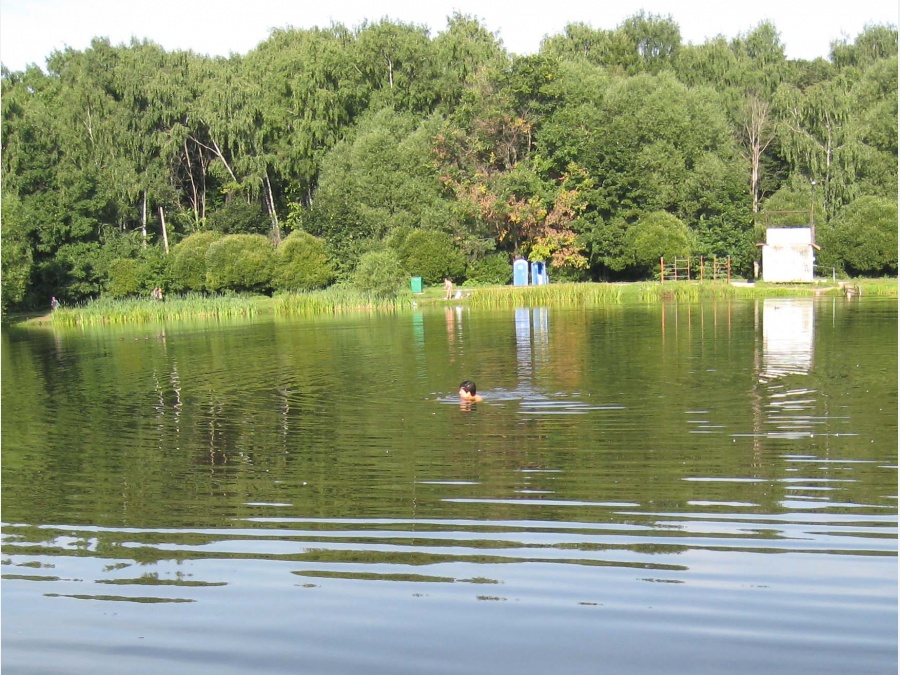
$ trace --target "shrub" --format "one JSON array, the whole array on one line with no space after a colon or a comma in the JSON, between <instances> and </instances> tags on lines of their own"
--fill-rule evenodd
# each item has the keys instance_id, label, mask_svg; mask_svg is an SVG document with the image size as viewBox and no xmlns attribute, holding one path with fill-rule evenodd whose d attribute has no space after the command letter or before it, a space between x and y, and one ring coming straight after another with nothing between
<instances>
[{"instance_id":1,"label":"shrub","mask_svg":"<svg viewBox=\"0 0 900 675\"><path fill-rule=\"evenodd\" d=\"M139 294L142 288L141 277L141 264L138 260L131 258L119 258L114 260L109 264L107 286L107 293L113 298L122 298Z\"/></svg>"},{"instance_id":2,"label":"shrub","mask_svg":"<svg viewBox=\"0 0 900 675\"><path fill-rule=\"evenodd\" d=\"M0 277L3 281L0 285L0 312L5 314L9 308L21 302L25 296L34 262L33 255L29 242L21 202L16 192L4 190L0 202L2 209L0 236Z\"/></svg>"},{"instance_id":3,"label":"shrub","mask_svg":"<svg viewBox=\"0 0 900 675\"><path fill-rule=\"evenodd\" d=\"M510 284L513 278L512 265L507 254L501 253L496 253L488 255L470 263L466 271L467 282L482 284Z\"/></svg>"},{"instance_id":4,"label":"shrub","mask_svg":"<svg viewBox=\"0 0 900 675\"><path fill-rule=\"evenodd\" d=\"M223 234L266 234L270 228L270 223L261 206L257 203L250 204L240 199L234 199L209 214L207 221L211 228Z\"/></svg>"},{"instance_id":5,"label":"shrub","mask_svg":"<svg viewBox=\"0 0 900 675\"><path fill-rule=\"evenodd\" d=\"M170 269L172 288L176 291L201 291L206 290L206 254L211 244L223 237L220 233L212 231L204 231L190 235L175 246L172 251Z\"/></svg>"},{"instance_id":6,"label":"shrub","mask_svg":"<svg viewBox=\"0 0 900 675\"><path fill-rule=\"evenodd\" d=\"M434 284L439 282L445 277L459 279L465 271L465 260L461 252L456 248L450 235L436 230L416 230L407 235L399 250L400 259L410 274L421 277L426 284Z\"/></svg>"},{"instance_id":7,"label":"shrub","mask_svg":"<svg viewBox=\"0 0 900 675\"><path fill-rule=\"evenodd\" d=\"M278 290L313 290L323 288L334 279L334 271L327 254L325 241L303 231L294 231L276 248L274 259L272 286Z\"/></svg>"},{"instance_id":8,"label":"shrub","mask_svg":"<svg viewBox=\"0 0 900 675\"><path fill-rule=\"evenodd\" d=\"M149 293L153 288L158 286L167 291L172 288L170 268L171 256L166 254L162 247L154 246L145 249L140 256L141 266L141 278L144 291Z\"/></svg>"},{"instance_id":9,"label":"shrub","mask_svg":"<svg viewBox=\"0 0 900 675\"><path fill-rule=\"evenodd\" d=\"M262 292L269 290L271 283L273 252L271 244L265 236L256 234L227 235L211 244L206 252L206 285L209 290L217 291L226 290Z\"/></svg>"},{"instance_id":10,"label":"shrub","mask_svg":"<svg viewBox=\"0 0 900 675\"><path fill-rule=\"evenodd\" d=\"M158 286L167 292L172 286L169 276L169 258L160 247L153 246L147 248L139 253L137 257L126 257L122 256L112 259L107 266L105 294L117 299L135 295L148 294L154 288Z\"/></svg>"},{"instance_id":11,"label":"shrub","mask_svg":"<svg viewBox=\"0 0 900 675\"><path fill-rule=\"evenodd\" d=\"M549 270L549 274L551 281L562 283L577 282L581 282L588 281L590 277L589 269L576 267L567 263L559 267L553 267Z\"/></svg>"},{"instance_id":12,"label":"shrub","mask_svg":"<svg viewBox=\"0 0 900 675\"><path fill-rule=\"evenodd\" d=\"M361 292L376 297L386 297L395 295L404 283L407 276L396 253L390 250L368 252L363 255L353 275L353 285Z\"/></svg>"},{"instance_id":13,"label":"shrub","mask_svg":"<svg viewBox=\"0 0 900 675\"><path fill-rule=\"evenodd\" d=\"M658 267L660 258L687 257L691 249L690 243L691 235L689 228L678 218L666 212L660 211L645 215L636 223L628 228L626 235L626 249L634 267L649 274Z\"/></svg>"},{"instance_id":14,"label":"shrub","mask_svg":"<svg viewBox=\"0 0 900 675\"><path fill-rule=\"evenodd\" d=\"M822 247L821 264L827 267L837 267L852 275L873 275L896 274L898 267L898 232L897 228L898 206L895 200L870 196L859 198L840 211L830 227L825 228L818 239Z\"/></svg>"}]
</instances>

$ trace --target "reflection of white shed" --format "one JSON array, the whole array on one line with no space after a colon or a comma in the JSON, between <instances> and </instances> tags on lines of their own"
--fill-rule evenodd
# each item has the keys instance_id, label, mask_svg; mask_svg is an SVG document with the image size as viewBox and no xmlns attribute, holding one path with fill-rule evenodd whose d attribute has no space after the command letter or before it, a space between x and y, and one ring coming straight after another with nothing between
<instances>
[{"instance_id":1,"label":"reflection of white shed","mask_svg":"<svg viewBox=\"0 0 900 675\"><path fill-rule=\"evenodd\" d=\"M770 379L791 374L809 374L812 365L814 348L814 304L812 298L789 299L775 298L766 298L763 302L763 370L760 374L762 378Z\"/></svg>"},{"instance_id":2,"label":"reflection of white shed","mask_svg":"<svg viewBox=\"0 0 900 675\"><path fill-rule=\"evenodd\" d=\"M810 227L784 227L782 228L767 228L766 233L766 243L762 247L762 270L763 282L812 282L814 277L814 247Z\"/></svg>"}]
</instances>

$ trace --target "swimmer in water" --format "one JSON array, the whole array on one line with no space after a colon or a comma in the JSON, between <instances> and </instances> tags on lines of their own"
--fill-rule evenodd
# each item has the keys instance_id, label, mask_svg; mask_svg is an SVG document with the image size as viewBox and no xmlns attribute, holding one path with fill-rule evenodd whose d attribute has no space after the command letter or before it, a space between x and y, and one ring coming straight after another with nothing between
<instances>
[{"instance_id":1,"label":"swimmer in water","mask_svg":"<svg viewBox=\"0 0 900 675\"><path fill-rule=\"evenodd\" d=\"M470 380L466 380L461 383L459 389L459 397L462 402L466 402L473 403L482 401L484 398L476 393L476 386L474 382Z\"/></svg>"}]
</instances>

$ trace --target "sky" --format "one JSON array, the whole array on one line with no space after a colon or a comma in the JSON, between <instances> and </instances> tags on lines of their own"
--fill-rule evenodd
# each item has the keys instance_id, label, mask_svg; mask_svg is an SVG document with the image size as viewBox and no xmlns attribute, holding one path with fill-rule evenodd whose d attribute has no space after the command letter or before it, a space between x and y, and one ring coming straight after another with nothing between
<instances>
[{"instance_id":1,"label":"sky","mask_svg":"<svg viewBox=\"0 0 900 675\"><path fill-rule=\"evenodd\" d=\"M0 62L11 71L23 70L31 63L45 68L46 58L54 51L70 47L80 51L88 48L93 37L106 37L114 44L129 43L132 37L151 40L168 51L187 50L210 55L245 54L267 38L272 28L308 28L340 23L350 28L382 18L428 26L433 36L445 30L447 17L456 11L479 18L485 27L499 36L508 51L521 55L537 52L544 37L561 33L567 24L580 21L596 29L613 29L639 12L672 18L681 30L683 44L700 44L720 35L730 39L748 32L767 19L778 29L788 59L828 58L831 42L844 39L853 41L868 24L898 24L898 0L761 0L730 2L726 0L448 0L129 0L0 0Z\"/></svg>"}]
</instances>

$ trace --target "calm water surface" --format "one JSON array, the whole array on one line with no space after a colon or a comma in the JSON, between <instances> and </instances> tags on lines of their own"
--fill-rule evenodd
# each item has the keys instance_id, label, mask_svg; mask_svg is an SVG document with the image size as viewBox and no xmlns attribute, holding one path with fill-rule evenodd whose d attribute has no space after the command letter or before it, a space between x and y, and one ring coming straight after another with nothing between
<instances>
[{"instance_id":1,"label":"calm water surface","mask_svg":"<svg viewBox=\"0 0 900 675\"><path fill-rule=\"evenodd\" d=\"M505 311L435 308L402 314L76 331L4 329L2 337L2 665L5 673L548 673L897 673L897 301L826 299L577 309L530 308ZM486 401L464 409L454 398L459 381L472 377Z\"/></svg>"}]
</instances>

